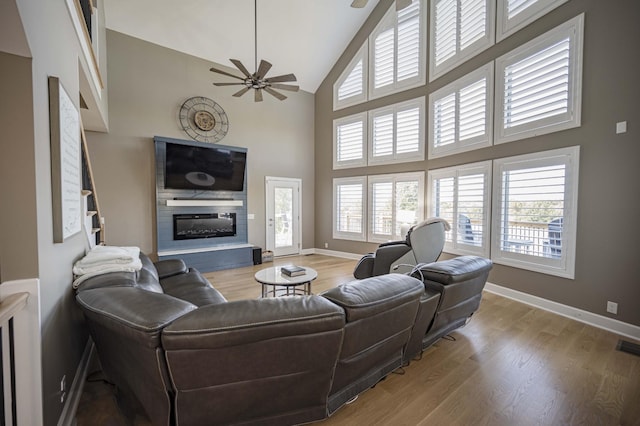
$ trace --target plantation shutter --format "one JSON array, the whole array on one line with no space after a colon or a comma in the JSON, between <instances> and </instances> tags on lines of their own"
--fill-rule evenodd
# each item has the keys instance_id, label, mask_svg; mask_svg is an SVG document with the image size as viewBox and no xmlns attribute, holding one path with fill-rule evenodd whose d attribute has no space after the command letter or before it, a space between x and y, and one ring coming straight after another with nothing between
<instances>
[{"instance_id":1,"label":"plantation shutter","mask_svg":"<svg viewBox=\"0 0 640 426\"><path fill-rule=\"evenodd\" d=\"M417 152L420 148L420 109L417 107L407 110L398 112L396 118L396 154L406 153Z\"/></svg>"},{"instance_id":2,"label":"plantation shutter","mask_svg":"<svg viewBox=\"0 0 640 426\"><path fill-rule=\"evenodd\" d=\"M338 100L342 101L349 98L363 94L364 88L363 59L360 59L344 81L340 86L338 90Z\"/></svg>"},{"instance_id":3,"label":"plantation shutter","mask_svg":"<svg viewBox=\"0 0 640 426\"><path fill-rule=\"evenodd\" d=\"M374 157L385 156L389 156L393 154L394 141L394 113L381 115L373 117L373 133L372 138L373 155Z\"/></svg>"},{"instance_id":4,"label":"plantation shutter","mask_svg":"<svg viewBox=\"0 0 640 426\"><path fill-rule=\"evenodd\" d=\"M440 65L447 60L453 57L458 52L457 41L457 26L458 4L458 0L440 0L436 1L435 12L435 52L434 54L436 67Z\"/></svg>"},{"instance_id":5,"label":"plantation shutter","mask_svg":"<svg viewBox=\"0 0 640 426\"><path fill-rule=\"evenodd\" d=\"M451 224L457 223L453 220L454 216L455 186L455 177L444 177L433 180L432 196L433 204L432 212L433 216L442 218L446 220ZM446 241L451 242L452 240L452 231L446 231Z\"/></svg>"},{"instance_id":6,"label":"plantation shutter","mask_svg":"<svg viewBox=\"0 0 640 426\"><path fill-rule=\"evenodd\" d=\"M527 241L527 254L546 257L552 257L552 253L544 247L548 242L546 235L550 223L555 220L564 218L566 164L557 164L547 166L526 168L502 171L502 199L500 236L501 250L515 252L522 248L516 243ZM557 238L560 242L555 245L555 254L561 253L561 238ZM536 234L536 228L541 230L542 237ZM537 227L531 226L538 223Z\"/></svg>"},{"instance_id":7,"label":"plantation shutter","mask_svg":"<svg viewBox=\"0 0 640 426\"><path fill-rule=\"evenodd\" d=\"M569 112L569 81L571 56L570 43L570 38L565 38L516 63L506 66L504 72L504 117L503 125L505 129L543 120Z\"/></svg>"},{"instance_id":8,"label":"plantation shutter","mask_svg":"<svg viewBox=\"0 0 640 426\"><path fill-rule=\"evenodd\" d=\"M487 17L486 0L460 0L460 35L459 50L461 51L467 48L485 36L485 32Z\"/></svg>"},{"instance_id":9,"label":"plantation shutter","mask_svg":"<svg viewBox=\"0 0 640 426\"><path fill-rule=\"evenodd\" d=\"M372 203L371 201L372 210L370 213L372 220L372 233L378 236L392 236L392 224L393 188L393 183L389 181L390 182L376 182L371 185L371 189Z\"/></svg>"},{"instance_id":10,"label":"plantation shutter","mask_svg":"<svg viewBox=\"0 0 640 426\"><path fill-rule=\"evenodd\" d=\"M338 162L343 162L362 159L364 155L364 121L357 121L355 122L339 125L337 126L337 158Z\"/></svg>"},{"instance_id":11,"label":"plantation shutter","mask_svg":"<svg viewBox=\"0 0 640 426\"><path fill-rule=\"evenodd\" d=\"M395 28L390 28L378 34L374 41L374 88L376 89L394 83L394 64L395 50L394 46L395 42Z\"/></svg>"},{"instance_id":12,"label":"plantation shutter","mask_svg":"<svg viewBox=\"0 0 640 426\"><path fill-rule=\"evenodd\" d=\"M486 133L486 112L487 108L486 89L487 81L484 77L483 79L460 90L459 95L459 139L464 140L485 135Z\"/></svg>"},{"instance_id":13,"label":"plantation shutter","mask_svg":"<svg viewBox=\"0 0 640 426\"><path fill-rule=\"evenodd\" d=\"M397 74L396 81L401 81L410 78L419 76L420 70L420 1L414 1L411 5L398 13L398 34L397 47L398 51L397 66Z\"/></svg>"},{"instance_id":14,"label":"plantation shutter","mask_svg":"<svg viewBox=\"0 0 640 426\"><path fill-rule=\"evenodd\" d=\"M485 233L484 227L486 215L484 208L485 184L484 174L470 174L458 176L458 194L457 199L458 211L457 226L457 241L461 244L469 244L475 246L482 246Z\"/></svg>"},{"instance_id":15,"label":"plantation shutter","mask_svg":"<svg viewBox=\"0 0 640 426\"><path fill-rule=\"evenodd\" d=\"M340 232L363 234L364 205L363 201L364 185L359 183L357 184L340 184L336 186L336 201L337 205L336 220L336 230Z\"/></svg>"},{"instance_id":16,"label":"plantation shutter","mask_svg":"<svg viewBox=\"0 0 640 426\"><path fill-rule=\"evenodd\" d=\"M434 143L435 148L451 144L456 141L456 94L453 93L445 97L434 102L434 121L433 125Z\"/></svg>"},{"instance_id":17,"label":"plantation shutter","mask_svg":"<svg viewBox=\"0 0 640 426\"><path fill-rule=\"evenodd\" d=\"M511 19L531 6L540 1L538 0L507 0L507 15L508 19Z\"/></svg>"}]
</instances>

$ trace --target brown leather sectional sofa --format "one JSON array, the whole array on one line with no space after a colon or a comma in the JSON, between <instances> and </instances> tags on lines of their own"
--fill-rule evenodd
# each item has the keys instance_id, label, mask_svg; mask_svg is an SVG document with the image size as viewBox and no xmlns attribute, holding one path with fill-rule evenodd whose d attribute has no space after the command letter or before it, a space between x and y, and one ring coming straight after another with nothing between
<instances>
[{"instance_id":1,"label":"brown leather sectional sofa","mask_svg":"<svg viewBox=\"0 0 640 426\"><path fill-rule=\"evenodd\" d=\"M187 268L179 259L152 263L146 255L140 255L144 267L138 273L116 272L89 278L78 288L76 298L84 313L105 375L115 386L120 403L146 415L154 425L268 424L283 425L305 423L324 419L351 399L409 361L438 339L463 324L479 306L481 293L491 267L489 260L473 256L466 256L423 266L412 275L391 274L353 281L318 295L271 298L228 302L197 270Z\"/></svg>"}]
</instances>

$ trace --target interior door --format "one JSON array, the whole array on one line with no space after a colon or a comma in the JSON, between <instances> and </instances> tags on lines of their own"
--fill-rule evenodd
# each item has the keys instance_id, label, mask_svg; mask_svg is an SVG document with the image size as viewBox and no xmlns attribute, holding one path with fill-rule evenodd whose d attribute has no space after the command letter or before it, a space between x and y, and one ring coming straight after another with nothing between
<instances>
[{"instance_id":1,"label":"interior door","mask_svg":"<svg viewBox=\"0 0 640 426\"><path fill-rule=\"evenodd\" d=\"M267 249L273 251L275 256L279 256L299 254L301 249L300 245L301 237L300 219L301 201L300 193L301 179L266 177L266 243Z\"/></svg>"}]
</instances>

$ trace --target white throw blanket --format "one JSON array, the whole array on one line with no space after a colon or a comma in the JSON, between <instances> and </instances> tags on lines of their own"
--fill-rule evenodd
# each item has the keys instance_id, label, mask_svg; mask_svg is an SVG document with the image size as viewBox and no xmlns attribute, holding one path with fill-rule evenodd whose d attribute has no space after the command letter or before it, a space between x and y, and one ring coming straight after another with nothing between
<instances>
[{"instance_id":1,"label":"white throw blanket","mask_svg":"<svg viewBox=\"0 0 640 426\"><path fill-rule=\"evenodd\" d=\"M140 270L142 266L139 256L141 250L137 247L96 246L81 259L76 262L73 268L73 272L75 279L72 286L76 288L87 279L99 275L112 272L135 272Z\"/></svg>"}]
</instances>

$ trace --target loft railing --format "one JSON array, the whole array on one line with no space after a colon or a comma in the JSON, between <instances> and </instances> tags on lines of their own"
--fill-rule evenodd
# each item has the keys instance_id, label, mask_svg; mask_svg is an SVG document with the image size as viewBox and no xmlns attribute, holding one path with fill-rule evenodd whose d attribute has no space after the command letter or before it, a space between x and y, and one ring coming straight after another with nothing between
<instances>
[{"instance_id":1,"label":"loft railing","mask_svg":"<svg viewBox=\"0 0 640 426\"><path fill-rule=\"evenodd\" d=\"M14 319L18 313L25 309L29 295L29 293L24 292L22 293L17 293L6 296L0 303L0 357L2 360L2 373L0 376L0 390L3 396L2 400L3 402L0 408L0 425L14 425L18 424L17 411L17 404L16 381L20 374L16 371L15 354L15 342Z\"/></svg>"}]
</instances>

